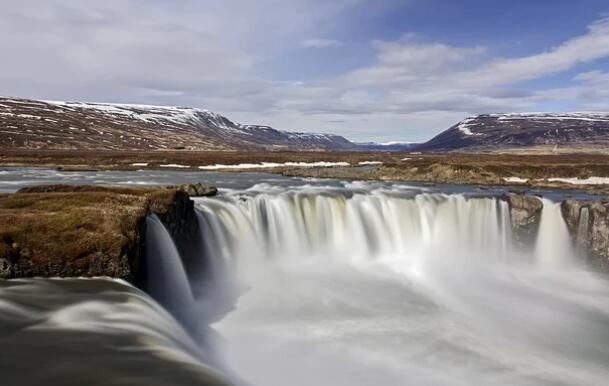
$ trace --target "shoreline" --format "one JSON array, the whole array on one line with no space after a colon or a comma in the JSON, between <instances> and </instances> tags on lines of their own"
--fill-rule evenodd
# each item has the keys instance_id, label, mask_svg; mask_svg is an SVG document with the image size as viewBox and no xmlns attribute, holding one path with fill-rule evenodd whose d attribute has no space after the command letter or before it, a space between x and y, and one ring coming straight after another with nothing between
<instances>
[{"instance_id":1,"label":"shoreline","mask_svg":"<svg viewBox=\"0 0 609 386\"><path fill-rule=\"evenodd\" d=\"M444 156L426 155L409 165L382 162L378 165L361 165L357 159L370 158L359 154L355 162L347 153L341 158L335 158L341 154L329 153L331 161L320 161L323 157L316 153L305 158L301 156L299 161L286 161L306 164L351 162L349 166L295 166L251 167L249 162L247 167L237 168L238 164L221 164L231 167L225 168L210 168L206 165L199 166L174 163L162 163L148 159L144 162L125 163L121 162L103 162L84 164L70 162L78 159L68 158L66 162L5 162L0 154L0 169L37 168L55 170L66 173L119 171L132 172L141 170L150 171L196 172L207 173L262 173L279 175L287 177L338 179L352 181L406 182L429 185L442 184L478 186L482 189L494 187L507 187L516 190L549 189L584 192L588 194L598 196L609 195L609 183L585 183L587 179L593 182L595 178L603 182L609 179L609 157L600 161L596 166L600 175L594 175L594 172L585 170L587 163L574 163L567 168L557 166L552 158L545 158L546 162L538 164L528 160L508 166L503 165L505 172L501 174L501 165L497 171L476 170L486 166L448 163ZM292 156L271 154L266 157L276 161L280 158ZM395 153L385 154L374 153L379 158L385 157L396 158ZM547 175L540 175L539 168L555 171ZM488 155L479 163L496 158ZM491 163L485 168L492 169L498 166ZM580 175L573 174L579 169Z\"/></svg>"}]
</instances>

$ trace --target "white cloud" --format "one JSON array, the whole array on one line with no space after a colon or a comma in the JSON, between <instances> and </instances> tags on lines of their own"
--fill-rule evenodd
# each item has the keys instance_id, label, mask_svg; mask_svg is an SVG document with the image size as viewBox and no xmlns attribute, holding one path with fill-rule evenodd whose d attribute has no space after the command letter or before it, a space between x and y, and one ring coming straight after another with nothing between
<instances>
[{"instance_id":1,"label":"white cloud","mask_svg":"<svg viewBox=\"0 0 609 386\"><path fill-rule=\"evenodd\" d=\"M272 124L283 129L339 131L361 138L379 136L388 139L422 139L448 126L466 114L493 111L524 110L552 101L574 101L588 108L607 108L609 82L607 73L593 71L581 74L561 88L526 90L519 83L574 69L582 64L609 57L609 19L591 24L586 32L538 54L514 58L493 58L483 46L456 46L408 34L394 41L371 41L373 57L358 61L371 63L337 75L301 80L300 62L287 63L293 68L293 80L274 80L272 63L299 48L311 60L333 52L321 48L338 46L354 55L361 55L361 51L337 40L322 37L342 36L335 32L349 30L349 12L363 6L373 9L374 0L292 0L184 1L180 5L132 0L81 1L61 0L33 0L26 2L6 2L0 15L0 35L12 38L0 40L0 82L2 94L37 98L172 104L205 107L245 122Z\"/></svg>"},{"instance_id":2,"label":"white cloud","mask_svg":"<svg viewBox=\"0 0 609 386\"><path fill-rule=\"evenodd\" d=\"M337 40L331 39L318 38L314 38L310 39L306 39L300 42L303 47L310 48L326 48L336 46L341 46L343 43Z\"/></svg>"}]
</instances>

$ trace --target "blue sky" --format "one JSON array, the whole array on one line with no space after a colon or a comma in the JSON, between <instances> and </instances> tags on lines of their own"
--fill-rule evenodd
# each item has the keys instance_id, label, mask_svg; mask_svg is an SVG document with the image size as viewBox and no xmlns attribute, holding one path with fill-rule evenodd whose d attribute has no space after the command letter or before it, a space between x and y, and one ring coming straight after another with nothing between
<instances>
[{"instance_id":1,"label":"blue sky","mask_svg":"<svg viewBox=\"0 0 609 386\"><path fill-rule=\"evenodd\" d=\"M32 98L194 106L219 112L238 122L271 125L279 129L339 133L357 141L426 140L468 115L491 112L609 110L609 2L597 0L383 0L184 0L180 1L156 0L32 0L20 2L0 0L0 34L12 39L0 39L0 94Z\"/></svg>"}]
</instances>

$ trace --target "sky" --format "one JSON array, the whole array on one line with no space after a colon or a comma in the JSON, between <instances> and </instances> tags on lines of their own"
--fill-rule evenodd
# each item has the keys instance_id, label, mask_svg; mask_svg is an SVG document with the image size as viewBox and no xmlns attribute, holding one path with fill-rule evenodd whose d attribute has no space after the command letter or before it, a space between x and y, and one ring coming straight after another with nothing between
<instances>
[{"instance_id":1,"label":"sky","mask_svg":"<svg viewBox=\"0 0 609 386\"><path fill-rule=\"evenodd\" d=\"M282 130L335 133L357 141L424 141L470 115L485 113L543 111L609 111L609 0L179 0L0 0L0 95L38 99L148 104L197 107L220 113L239 123L269 125Z\"/></svg>"}]
</instances>

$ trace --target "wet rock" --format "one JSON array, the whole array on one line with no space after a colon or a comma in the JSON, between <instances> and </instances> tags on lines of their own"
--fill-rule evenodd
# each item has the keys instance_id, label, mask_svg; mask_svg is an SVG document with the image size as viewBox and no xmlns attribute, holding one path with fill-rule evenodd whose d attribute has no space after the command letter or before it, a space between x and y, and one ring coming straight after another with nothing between
<instances>
[{"instance_id":1,"label":"wet rock","mask_svg":"<svg viewBox=\"0 0 609 386\"><path fill-rule=\"evenodd\" d=\"M192 183L190 184L184 184L177 187L180 190L186 192L189 196L194 197L215 196L218 192L217 188L209 186L204 186L200 183Z\"/></svg>"},{"instance_id":2,"label":"wet rock","mask_svg":"<svg viewBox=\"0 0 609 386\"><path fill-rule=\"evenodd\" d=\"M543 206L542 201L535 197L522 194L508 193L502 198L508 203L510 211L510 217L514 242L518 245L524 247L532 247L536 238L541 218L541 214Z\"/></svg>"},{"instance_id":3,"label":"wet rock","mask_svg":"<svg viewBox=\"0 0 609 386\"><path fill-rule=\"evenodd\" d=\"M12 265L9 260L2 258L0 258L0 278L6 278L11 277L12 269Z\"/></svg>"},{"instance_id":4,"label":"wet rock","mask_svg":"<svg viewBox=\"0 0 609 386\"><path fill-rule=\"evenodd\" d=\"M561 203L562 214L574 242L578 247L588 255L590 263L605 269L609 268L609 203L602 201L591 201L568 199Z\"/></svg>"}]
</instances>

